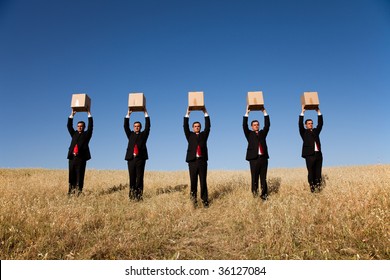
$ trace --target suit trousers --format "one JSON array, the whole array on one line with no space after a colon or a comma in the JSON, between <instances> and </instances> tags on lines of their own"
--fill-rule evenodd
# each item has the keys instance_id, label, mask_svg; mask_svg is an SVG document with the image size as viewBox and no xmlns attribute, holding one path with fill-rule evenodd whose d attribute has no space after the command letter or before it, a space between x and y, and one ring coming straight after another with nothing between
<instances>
[{"instance_id":1,"label":"suit trousers","mask_svg":"<svg viewBox=\"0 0 390 280\"><path fill-rule=\"evenodd\" d=\"M320 185L322 181L322 169L323 157L321 152L315 152L315 154L310 156L305 156L307 171L308 169L308 181L310 186L312 187L318 185Z\"/></svg>"},{"instance_id":2,"label":"suit trousers","mask_svg":"<svg viewBox=\"0 0 390 280\"><path fill-rule=\"evenodd\" d=\"M192 200L195 202L197 201L197 191L198 175L200 181L201 199L203 203L208 203L208 199L207 178L207 167L208 165L207 161L202 158L197 159L188 163L189 169L190 178L191 186L190 195Z\"/></svg>"},{"instance_id":3,"label":"suit trousers","mask_svg":"<svg viewBox=\"0 0 390 280\"><path fill-rule=\"evenodd\" d=\"M69 160L69 183L70 187L73 191L77 186L78 191L82 191L84 183L85 172L86 168L86 160L82 159L78 157L74 157L73 159Z\"/></svg>"},{"instance_id":4,"label":"suit trousers","mask_svg":"<svg viewBox=\"0 0 390 280\"><path fill-rule=\"evenodd\" d=\"M128 161L128 168L130 183L129 198L131 199L135 199L139 200L142 199L144 186L144 175L146 160L144 159L138 158L136 157Z\"/></svg>"},{"instance_id":5,"label":"suit trousers","mask_svg":"<svg viewBox=\"0 0 390 280\"><path fill-rule=\"evenodd\" d=\"M261 196L268 195L268 190L266 178L267 174L268 164L268 160L266 157L258 156L256 159L250 160L251 180L251 187L252 193L254 196L258 196L259 182L259 176L260 178L261 192Z\"/></svg>"}]
</instances>

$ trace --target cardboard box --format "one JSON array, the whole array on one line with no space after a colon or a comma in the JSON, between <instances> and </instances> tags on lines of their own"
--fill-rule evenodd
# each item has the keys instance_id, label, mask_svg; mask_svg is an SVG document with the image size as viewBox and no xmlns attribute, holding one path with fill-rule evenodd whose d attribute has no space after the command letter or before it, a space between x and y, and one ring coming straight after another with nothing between
<instances>
[{"instance_id":1,"label":"cardboard box","mask_svg":"<svg viewBox=\"0 0 390 280\"><path fill-rule=\"evenodd\" d=\"M129 93L128 102L128 104L129 110L134 111L142 111L142 112L146 110L146 99L143 93Z\"/></svg>"},{"instance_id":2,"label":"cardboard box","mask_svg":"<svg viewBox=\"0 0 390 280\"><path fill-rule=\"evenodd\" d=\"M247 97L247 104L249 108L251 111L262 110L264 107L263 92L261 91L257 91L253 92L248 92Z\"/></svg>"},{"instance_id":3,"label":"cardboard box","mask_svg":"<svg viewBox=\"0 0 390 280\"><path fill-rule=\"evenodd\" d=\"M314 110L318 108L319 106L319 102L318 93L316 92L304 92L302 96L301 97L301 104L305 106L303 107L307 110Z\"/></svg>"},{"instance_id":4,"label":"cardboard box","mask_svg":"<svg viewBox=\"0 0 390 280\"><path fill-rule=\"evenodd\" d=\"M74 94L72 95L71 106L72 110L73 110L77 112L86 112L90 111L91 105L91 101L90 97L86 94L84 93L80 93L82 94Z\"/></svg>"},{"instance_id":5,"label":"cardboard box","mask_svg":"<svg viewBox=\"0 0 390 280\"><path fill-rule=\"evenodd\" d=\"M188 95L188 104L189 110L193 111L194 110L202 110L205 108L204 99L204 93L202 92L189 92Z\"/></svg>"}]
</instances>

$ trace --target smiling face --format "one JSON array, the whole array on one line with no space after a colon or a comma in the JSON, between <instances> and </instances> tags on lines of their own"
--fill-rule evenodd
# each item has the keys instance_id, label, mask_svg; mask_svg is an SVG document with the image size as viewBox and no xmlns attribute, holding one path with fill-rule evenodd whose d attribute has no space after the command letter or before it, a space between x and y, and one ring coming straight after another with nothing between
<instances>
[{"instance_id":1,"label":"smiling face","mask_svg":"<svg viewBox=\"0 0 390 280\"><path fill-rule=\"evenodd\" d=\"M192 126L194 134L195 133L199 133L201 129L201 124L198 122L194 122Z\"/></svg>"}]
</instances>

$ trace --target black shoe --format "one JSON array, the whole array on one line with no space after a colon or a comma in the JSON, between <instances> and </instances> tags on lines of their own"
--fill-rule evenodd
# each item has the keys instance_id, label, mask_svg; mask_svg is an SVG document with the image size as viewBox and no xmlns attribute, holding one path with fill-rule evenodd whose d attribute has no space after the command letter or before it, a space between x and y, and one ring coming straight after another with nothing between
<instances>
[{"instance_id":1,"label":"black shoe","mask_svg":"<svg viewBox=\"0 0 390 280\"><path fill-rule=\"evenodd\" d=\"M267 194L263 194L260 196L263 201L269 200L268 199L268 195Z\"/></svg>"},{"instance_id":2,"label":"black shoe","mask_svg":"<svg viewBox=\"0 0 390 280\"><path fill-rule=\"evenodd\" d=\"M315 191L315 186L313 185L309 187L311 188L310 189L313 194Z\"/></svg>"},{"instance_id":3,"label":"black shoe","mask_svg":"<svg viewBox=\"0 0 390 280\"><path fill-rule=\"evenodd\" d=\"M204 208L208 208L209 206L209 202L207 201L203 201L203 204Z\"/></svg>"}]
</instances>

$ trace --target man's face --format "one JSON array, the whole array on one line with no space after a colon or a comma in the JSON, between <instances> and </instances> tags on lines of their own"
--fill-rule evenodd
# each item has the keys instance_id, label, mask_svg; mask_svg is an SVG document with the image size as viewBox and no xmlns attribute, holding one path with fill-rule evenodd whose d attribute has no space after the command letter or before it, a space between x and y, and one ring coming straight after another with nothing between
<instances>
[{"instance_id":1,"label":"man's face","mask_svg":"<svg viewBox=\"0 0 390 280\"><path fill-rule=\"evenodd\" d=\"M194 123L192 127L193 128L193 132L195 133L199 133L201 128L201 127L200 123Z\"/></svg>"},{"instance_id":2,"label":"man's face","mask_svg":"<svg viewBox=\"0 0 390 280\"><path fill-rule=\"evenodd\" d=\"M141 124L139 123L134 123L133 129L135 130L133 131L137 133L140 132L141 128Z\"/></svg>"},{"instance_id":3,"label":"man's face","mask_svg":"<svg viewBox=\"0 0 390 280\"><path fill-rule=\"evenodd\" d=\"M306 128L310 130L312 130L313 126L313 121L307 121L306 124Z\"/></svg>"},{"instance_id":4,"label":"man's face","mask_svg":"<svg viewBox=\"0 0 390 280\"><path fill-rule=\"evenodd\" d=\"M85 128L83 123L78 123L77 126L77 130L79 133L83 132Z\"/></svg>"},{"instance_id":5,"label":"man's face","mask_svg":"<svg viewBox=\"0 0 390 280\"><path fill-rule=\"evenodd\" d=\"M256 132L259 131L259 122L253 122L251 126L252 130Z\"/></svg>"}]
</instances>

